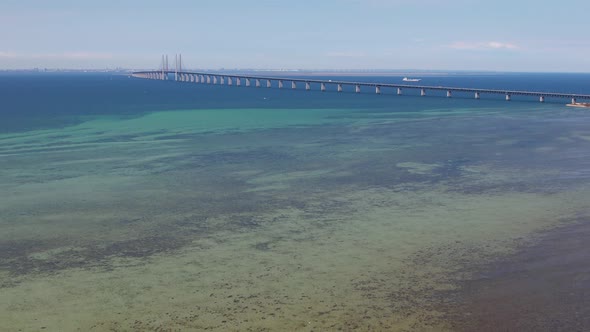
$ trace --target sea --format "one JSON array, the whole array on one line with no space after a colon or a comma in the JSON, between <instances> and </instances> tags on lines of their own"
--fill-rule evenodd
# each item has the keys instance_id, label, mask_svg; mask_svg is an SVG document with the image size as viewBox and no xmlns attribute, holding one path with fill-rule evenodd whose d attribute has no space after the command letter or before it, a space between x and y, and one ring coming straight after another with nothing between
<instances>
[{"instance_id":1,"label":"sea","mask_svg":"<svg viewBox=\"0 0 590 332\"><path fill-rule=\"evenodd\" d=\"M566 266L562 256L550 260L546 243L565 244L588 226L590 211L590 109L566 107L569 100L547 99L544 104L531 97L480 96L456 93L449 99L434 91L423 97L406 88L400 97L391 89L337 92L332 85L324 93L313 83L311 89L223 86L132 78L126 73L0 73L0 331L457 331L501 327L504 331L590 329L590 260L584 256ZM435 73L415 73L422 85L590 94L590 74L540 73ZM332 76L323 73L325 79L402 84L403 75ZM507 290L519 283L526 285L531 275L548 277L514 303ZM571 242L571 252L589 252L584 241Z\"/></svg>"}]
</instances>

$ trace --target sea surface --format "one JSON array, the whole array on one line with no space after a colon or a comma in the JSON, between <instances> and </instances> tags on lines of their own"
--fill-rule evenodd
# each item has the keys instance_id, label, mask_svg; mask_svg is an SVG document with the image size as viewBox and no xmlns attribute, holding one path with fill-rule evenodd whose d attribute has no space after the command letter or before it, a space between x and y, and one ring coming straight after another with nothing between
<instances>
[{"instance_id":1,"label":"sea surface","mask_svg":"<svg viewBox=\"0 0 590 332\"><path fill-rule=\"evenodd\" d=\"M1 73L0 80L0 331L351 331L449 331L478 328L477 314L504 308L502 300L490 308L489 299L526 280L532 274L550 273L526 253L547 240L561 244L576 233L571 227L587 226L590 213L590 109L566 107L563 99L543 103L521 96L507 102L500 97L456 95L451 98L421 97L406 89L401 97L395 91L348 93L310 91L210 85L136 79L122 74L92 73ZM543 74L523 73L451 74L421 75L423 85L589 93L590 74ZM588 297L567 298L550 292L571 276L588 291L587 258L583 264L557 265L564 272L531 291L538 295L549 292L541 307L534 297L498 314L503 330L564 330L568 323L534 324L568 302L573 307L590 307ZM339 80L401 82L401 77L355 77L332 77ZM525 327L522 322L506 323L518 310L536 313ZM573 241L562 254L585 250L583 241Z\"/></svg>"}]
</instances>

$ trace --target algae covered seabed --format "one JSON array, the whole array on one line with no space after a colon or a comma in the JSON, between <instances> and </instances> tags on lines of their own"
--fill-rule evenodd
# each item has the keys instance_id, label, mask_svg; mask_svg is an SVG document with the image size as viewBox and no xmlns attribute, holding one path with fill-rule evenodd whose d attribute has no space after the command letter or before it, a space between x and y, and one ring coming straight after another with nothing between
<instances>
[{"instance_id":1,"label":"algae covered seabed","mask_svg":"<svg viewBox=\"0 0 590 332\"><path fill-rule=\"evenodd\" d=\"M535 241L537 233L585 220L589 207L590 114L558 105L485 101L451 102L440 99L441 108L406 97L403 109L392 99L391 106L382 108L282 109L193 109L153 111L134 117L97 116L61 127L0 134L0 321L4 330L90 331L117 330L304 330L452 330L446 310L453 294L481 268Z\"/></svg>"}]
</instances>

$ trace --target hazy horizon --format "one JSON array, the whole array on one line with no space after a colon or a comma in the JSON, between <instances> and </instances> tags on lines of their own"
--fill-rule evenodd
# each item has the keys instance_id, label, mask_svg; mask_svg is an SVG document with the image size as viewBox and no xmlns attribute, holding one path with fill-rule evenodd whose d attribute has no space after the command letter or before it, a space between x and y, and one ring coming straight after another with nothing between
<instances>
[{"instance_id":1,"label":"hazy horizon","mask_svg":"<svg viewBox=\"0 0 590 332\"><path fill-rule=\"evenodd\" d=\"M355 74L367 74L367 76L383 74L410 74L414 73L419 74L434 75L451 74L487 74L491 75L502 74L588 74L590 71L531 71L505 70L507 71L495 70L459 69L438 69L390 68L363 69L361 68L313 68L309 69L303 68L183 68L184 71L238 72L283 72L300 74L313 73ZM150 68L138 68L115 67L93 68L81 68L65 67L61 68L53 67L46 67L42 68L36 67L30 67L28 68L0 68L0 72L94 72L130 72L160 70L161 68L154 67Z\"/></svg>"}]
</instances>

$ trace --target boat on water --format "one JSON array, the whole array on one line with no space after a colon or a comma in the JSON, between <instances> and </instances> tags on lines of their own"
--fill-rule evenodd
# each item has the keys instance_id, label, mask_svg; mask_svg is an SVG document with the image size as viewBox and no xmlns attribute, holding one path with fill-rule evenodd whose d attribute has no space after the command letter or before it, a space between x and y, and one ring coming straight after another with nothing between
<instances>
[{"instance_id":1,"label":"boat on water","mask_svg":"<svg viewBox=\"0 0 590 332\"><path fill-rule=\"evenodd\" d=\"M411 78L405 77L401 80L407 82L417 82L421 81L421 79L415 78Z\"/></svg>"},{"instance_id":2,"label":"boat on water","mask_svg":"<svg viewBox=\"0 0 590 332\"><path fill-rule=\"evenodd\" d=\"M590 103L582 103L576 102L578 103L574 103L566 104L566 106L574 107L589 108L590 108Z\"/></svg>"}]
</instances>

